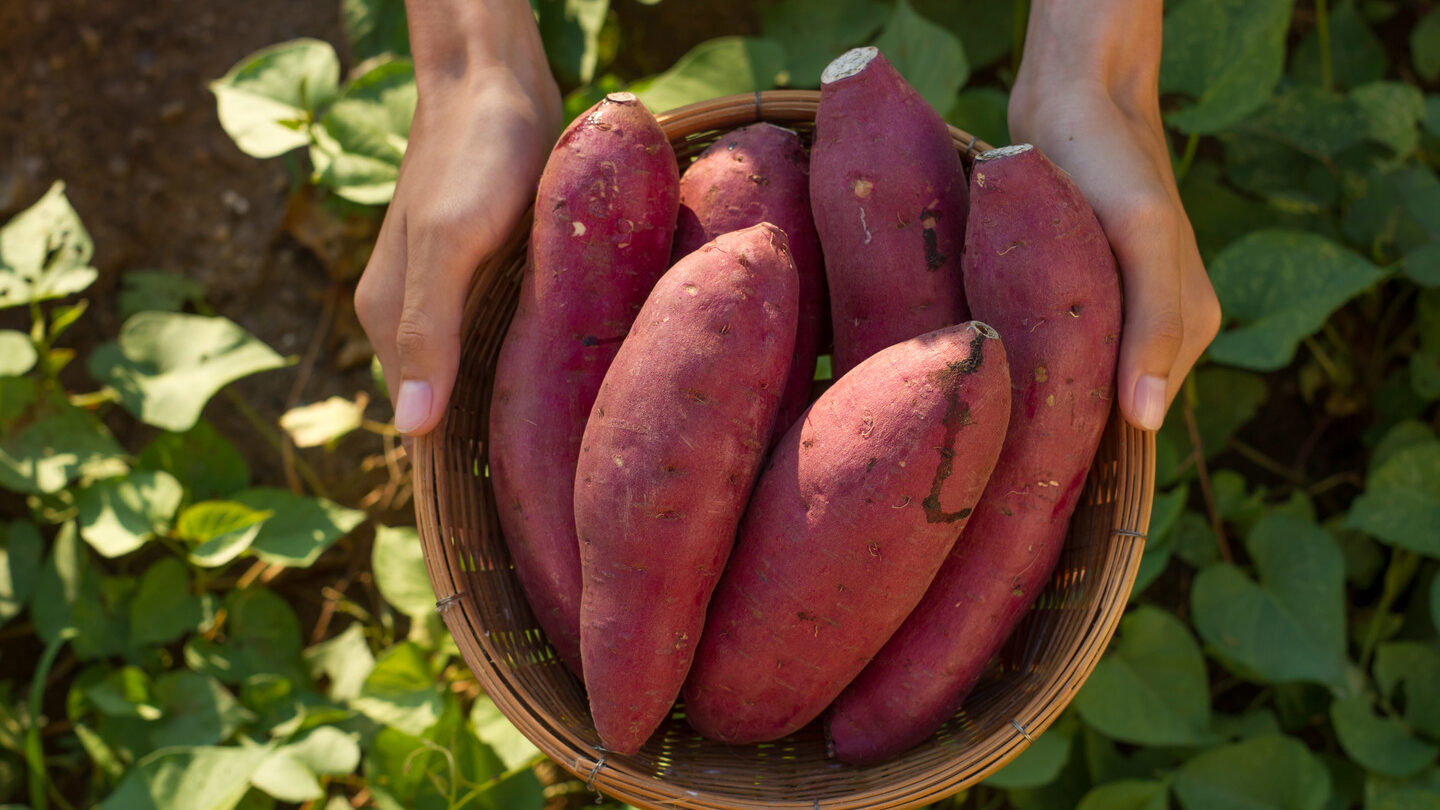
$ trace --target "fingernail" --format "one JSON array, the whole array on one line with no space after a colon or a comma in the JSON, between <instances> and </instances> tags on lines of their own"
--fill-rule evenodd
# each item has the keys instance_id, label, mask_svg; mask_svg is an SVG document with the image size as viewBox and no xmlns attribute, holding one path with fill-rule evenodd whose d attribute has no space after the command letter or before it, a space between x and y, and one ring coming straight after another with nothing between
<instances>
[{"instance_id":1,"label":"fingernail","mask_svg":"<svg viewBox=\"0 0 1440 810\"><path fill-rule=\"evenodd\" d=\"M409 434L426 421L431 407L432 399L432 390L429 383L419 380L405 380L400 385L396 403L394 424L396 429L403 434Z\"/></svg>"},{"instance_id":2,"label":"fingernail","mask_svg":"<svg viewBox=\"0 0 1440 810\"><path fill-rule=\"evenodd\" d=\"M1153 375L1144 375L1137 380L1134 392L1134 404L1136 415L1142 427L1151 431L1159 430L1163 422L1165 411L1166 384L1164 379Z\"/></svg>"}]
</instances>

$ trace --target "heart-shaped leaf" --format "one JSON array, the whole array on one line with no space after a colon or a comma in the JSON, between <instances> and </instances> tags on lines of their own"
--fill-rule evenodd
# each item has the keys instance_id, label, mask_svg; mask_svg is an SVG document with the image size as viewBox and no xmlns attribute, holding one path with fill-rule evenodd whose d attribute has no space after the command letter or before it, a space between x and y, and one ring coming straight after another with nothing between
<instances>
[{"instance_id":1,"label":"heart-shaped leaf","mask_svg":"<svg viewBox=\"0 0 1440 810\"><path fill-rule=\"evenodd\" d=\"M1075 707L1086 723L1114 740L1145 745L1199 745L1211 739L1207 729L1210 717L1209 690L1203 654L1183 622L1158 608L1142 606L1131 611L1121 622L1118 638L1107 655L1101 659L1075 699Z\"/></svg>"},{"instance_id":2,"label":"heart-shaped leaf","mask_svg":"<svg viewBox=\"0 0 1440 810\"><path fill-rule=\"evenodd\" d=\"M1365 490L1352 504L1345 524L1385 542L1431 556L1440 557L1440 440L1430 438L1396 449L1369 471Z\"/></svg>"},{"instance_id":3,"label":"heart-shaped leaf","mask_svg":"<svg viewBox=\"0 0 1440 810\"><path fill-rule=\"evenodd\" d=\"M728 36L716 38L700 43L684 55L668 70L647 81L638 82L632 88L648 109L657 114L687 104L726 95L772 89L785 66L785 52L779 44L770 39Z\"/></svg>"},{"instance_id":4,"label":"heart-shaped leaf","mask_svg":"<svg viewBox=\"0 0 1440 810\"><path fill-rule=\"evenodd\" d=\"M1220 562L1205 569L1195 578L1190 599L1195 629L1212 650L1243 673L1271 683L1302 681L1324 684L1342 692L1349 688L1346 647L1344 559L1335 540L1318 525L1288 515L1273 514L1258 521L1246 541L1260 581L1256 582L1234 565Z\"/></svg>"},{"instance_id":5,"label":"heart-shaped leaf","mask_svg":"<svg viewBox=\"0 0 1440 810\"><path fill-rule=\"evenodd\" d=\"M226 384L254 373L283 367L286 361L258 339L228 319L179 313L145 312L131 317L122 327L117 340L100 345L89 357L88 367L96 379L115 388L124 407L142 421L169 431L186 431L194 425L207 401Z\"/></svg>"},{"instance_id":6,"label":"heart-shaped leaf","mask_svg":"<svg viewBox=\"0 0 1440 810\"><path fill-rule=\"evenodd\" d=\"M118 557L138 549L159 533L165 532L183 497L183 487L173 476L161 471L136 471L125 476L97 481L78 491L76 501L81 536L98 552L105 557Z\"/></svg>"},{"instance_id":7,"label":"heart-shaped leaf","mask_svg":"<svg viewBox=\"0 0 1440 810\"><path fill-rule=\"evenodd\" d=\"M762 11L762 35L783 46L791 87L819 88L821 72L835 58L850 48L862 44L875 34L890 15L890 8L875 0L783 0Z\"/></svg>"},{"instance_id":8,"label":"heart-shaped leaf","mask_svg":"<svg viewBox=\"0 0 1440 810\"><path fill-rule=\"evenodd\" d=\"M478 738L490 747L499 757L507 769L512 770L525 767L540 756L540 750L505 717L490 697L482 694L473 702L469 718Z\"/></svg>"},{"instance_id":9,"label":"heart-shaped leaf","mask_svg":"<svg viewBox=\"0 0 1440 810\"><path fill-rule=\"evenodd\" d=\"M207 567L218 567L231 561L249 548L259 534L264 524L274 513L258 510L234 501L205 501L187 507L181 514L177 522L176 533L182 539L196 544L188 554L192 562Z\"/></svg>"},{"instance_id":10,"label":"heart-shaped leaf","mask_svg":"<svg viewBox=\"0 0 1440 810\"><path fill-rule=\"evenodd\" d=\"M1365 258L1322 236L1298 231L1261 230L1239 240L1219 255L1208 271L1230 325L1210 346L1210 356L1218 362L1258 370L1275 370L1289 363L1300 341L1319 329L1332 312L1380 279L1383 273Z\"/></svg>"},{"instance_id":11,"label":"heart-shaped leaf","mask_svg":"<svg viewBox=\"0 0 1440 810\"><path fill-rule=\"evenodd\" d=\"M985 779L985 784L995 788L1007 789L1040 787L1053 781L1061 771L1071 755L1073 734L1052 727L1039 737L1008 764Z\"/></svg>"},{"instance_id":12,"label":"heart-shaped leaf","mask_svg":"<svg viewBox=\"0 0 1440 810\"><path fill-rule=\"evenodd\" d=\"M1292 0L1181 0L1165 16L1161 77L1161 91L1183 93L1195 99L1193 103L1169 114L1166 121L1184 132L1206 134L1230 127L1257 109L1267 100L1284 72L1285 41L1290 19Z\"/></svg>"},{"instance_id":13,"label":"heart-shaped leaf","mask_svg":"<svg viewBox=\"0 0 1440 810\"><path fill-rule=\"evenodd\" d=\"M1302 742L1289 737L1276 735L1260 737L1208 750L1186 762L1175 775L1173 786L1183 810L1321 810L1330 794L1330 778L1328 772Z\"/></svg>"},{"instance_id":14,"label":"heart-shaped leaf","mask_svg":"<svg viewBox=\"0 0 1440 810\"><path fill-rule=\"evenodd\" d=\"M237 685L258 674L281 677L295 684L309 684L309 678L299 660L303 644L298 620L289 605L281 597L262 587L252 587L228 592L223 603L227 613L226 636L222 643L193 637L185 648L185 660L193 670L210 675L227 684Z\"/></svg>"},{"instance_id":15,"label":"heart-shaped leaf","mask_svg":"<svg viewBox=\"0 0 1440 810\"><path fill-rule=\"evenodd\" d=\"M78 215L65 196L63 183L55 182L40 200L14 217L0 229L0 308L22 305L71 295L89 287L98 276L98 271L89 265L93 252L93 244Z\"/></svg>"},{"instance_id":16,"label":"heart-shaped leaf","mask_svg":"<svg viewBox=\"0 0 1440 810\"><path fill-rule=\"evenodd\" d=\"M218 117L222 127L242 151L256 158L273 157L309 143L308 125L318 111L337 94L340 70L338 57L330 44L321 40L302 38L261 49L247 57L209 87L216 97Z\"/></svg>"},{"instance_id":17,"label":"heart-shaped leaf","mask_svg":"<svg viewBox=\"0 0 1440 810\"><path fill-rule=\"evenodd\" d=\"M915 12L907 0L899 0L874 44L906 80L935 110L942 114L949 110L959 90L969 78L969 67L961 42L954 34Z\"/></svg>"}]
</instances>

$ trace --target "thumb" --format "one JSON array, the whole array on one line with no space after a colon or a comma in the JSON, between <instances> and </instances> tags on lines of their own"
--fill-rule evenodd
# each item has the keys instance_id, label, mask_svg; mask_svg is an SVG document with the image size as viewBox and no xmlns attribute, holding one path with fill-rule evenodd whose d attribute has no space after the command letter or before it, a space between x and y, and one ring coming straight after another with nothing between
<instances>
[{"instance_id":1,"label":"thumb","mask_svg":"<svg viewBox=\"0 0 1440 810\"><path fill-rule=\"evenodd\" d=\"M447 238L443 230L410 235L403 304L394 335L400 378L395 397L395 428L403 434L413 436L427 433L437 425L445 413L458 369L463 308L471 276L479 258Z\"/></svg>"},{"instance_id":2,"label":"thumb","mask_svg":"<svg viewBox=\"0 0 1440 810\"><path fill-rule=\"evenodd\" d=\"M1120 267L1125 293L1124 329L1117 373L1117 391L1121 409L1128 421L1144 430L1159 430L1175 387L1181 382L1169 380L1184 339L1184 318L1181 308L1181 223L1168 196L1161 194L1128 209L1114 222L1104 223Z\"/></svg>"}]
</instances>

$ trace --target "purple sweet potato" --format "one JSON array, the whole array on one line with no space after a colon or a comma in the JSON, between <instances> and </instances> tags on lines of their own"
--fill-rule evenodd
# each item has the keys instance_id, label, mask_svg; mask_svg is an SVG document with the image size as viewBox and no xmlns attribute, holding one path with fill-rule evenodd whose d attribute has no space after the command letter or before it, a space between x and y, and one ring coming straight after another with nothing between
<instances>
[{"instance_id":1,"label":"purple sweet potato","mask_svg":"<svg viewBox=\"0 0 1440 810\"><path fill-rule=\"evenodd\" d=\"M731 743L762 742L789 734L816 718L884 643L918 601L965 524L995 463L1010 413L1010 384L1004 349L993 329L970 321L918 336L873 354L823 393L773 450L742 521L734 551L714 596L684 694L686 718L701 735Z\"/></svg>"},{"instance_id":2,"label":"purple sweet potato","mask_svg":"<svg viewBox=\"0 0 1440 810\"><path fill-rule=\"evenodd\" d=\"M678 206L678 167L674 152L654 117L632 93L611 94L565 129L551 153L539 183L529 253L516 311L498 356L490 414L488 459L501 527L521 585L538 622L561 659L576 673L580 672L579 611L581 584L579 549L574 526L573 483L583 430L601 381L647 294L668 266Z\"/></svg>"},{"instance_id":3,"label":"purple sweet potato","mask_svg":"<svg viewBox=\"0 0 1440 810\"><path fill-rule=\"evenodd\" d=\"M874 352L906 339L968 319L961 269L961 256L968 210L966 178L946 123L874 47L853 49L835 60L824 70L811 156L810 186L814 218L825 256L834 342L834 371L837 378Z\"/></svg>"},{"instance_id":4,"label":"purple sweet potato","mask_svg":"<svg viewBox=\"0 0 1440 810\"><path fill-rule=\"evenodd\" d=\"M796 132L765 122L730 131L702 152L681 176L679 210L673 262L722 234L769 221L786 233L799 280L799 301L794 355L772 436L776 441L809 405L811 386L827 320L823 262L810 208L809 187L809 158Z\"/></svg>"},{"instance_id":5,"label":"purple sweet potato","mask_svg":"<svg viewBox=\"0 0 1440 810\"><path fill-rule=\"evenodd\" d=\"M1116 264L1104 232L1075 184L1036 148L1024 144L983 153L972 168L971 207L964 270L970 307L1004 336L1014 388L1008 434L993 476L970 522L920 604L875 659L835 703L827 724L834 756L849 763L872 763L892 757L924 740L952 716L1053 573L1073 511L1110 413L1121 324L1121 292Z\"/></svg>"},{"instance_id":6,"label":"purple sweet potato","mask_svg":"<svg viewBox=\"0 0 1440 810\"><path fill-rule=\"evenodd\" d=\"M798 282L783 232L768 222L719 237L681 260L656 283L604 380L585 430L576 476L574 506L584 583L580 614L584 679L596 729L604 746L611 751L635 753L669 713L689 669L709 598L734 543L736 530L759 471L793 352Z\"/></svg>"}]
</instances>

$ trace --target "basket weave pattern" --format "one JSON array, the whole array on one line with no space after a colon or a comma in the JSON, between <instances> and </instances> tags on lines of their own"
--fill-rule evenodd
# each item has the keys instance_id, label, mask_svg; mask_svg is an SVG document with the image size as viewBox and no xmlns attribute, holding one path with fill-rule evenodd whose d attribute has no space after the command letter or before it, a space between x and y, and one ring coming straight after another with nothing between
<instances>
[{"instance_id":1,"label":"basket weave pattern","mask_svg":"<svg viewBox=\"0 0 1440 810\"><path fill-rule=\"evenodd\" d=\"M549 757L596 789L639 807L720 808L903 808L921 806L974 784L1016 757L1067 705L1095 665L1123 613L1139 565L1153 500L1154 436L1132 428L1114 411L1077 507L1062 556L1050 583L962 709L926 742L890 762L866 768L844 766L828 758L819 723L773 743L732 747L700 738L685 724L680 706L636 756L613 755L600 750L583 689L550 649L528 608L510 565L486 471L488 409L496 357L517 300L530 222L529 213L498 256L478 269L466 300L460 371L444 423L415 444L415 497L419 532L438 607L468 666L503 713ZM815 91L773 91L707 101L658 116L683 165L724 131L760 120L794 128L808 140L819 98ZM956 147L967 161L989 146L952 127Z\"/></svg>"}]
</instances>

